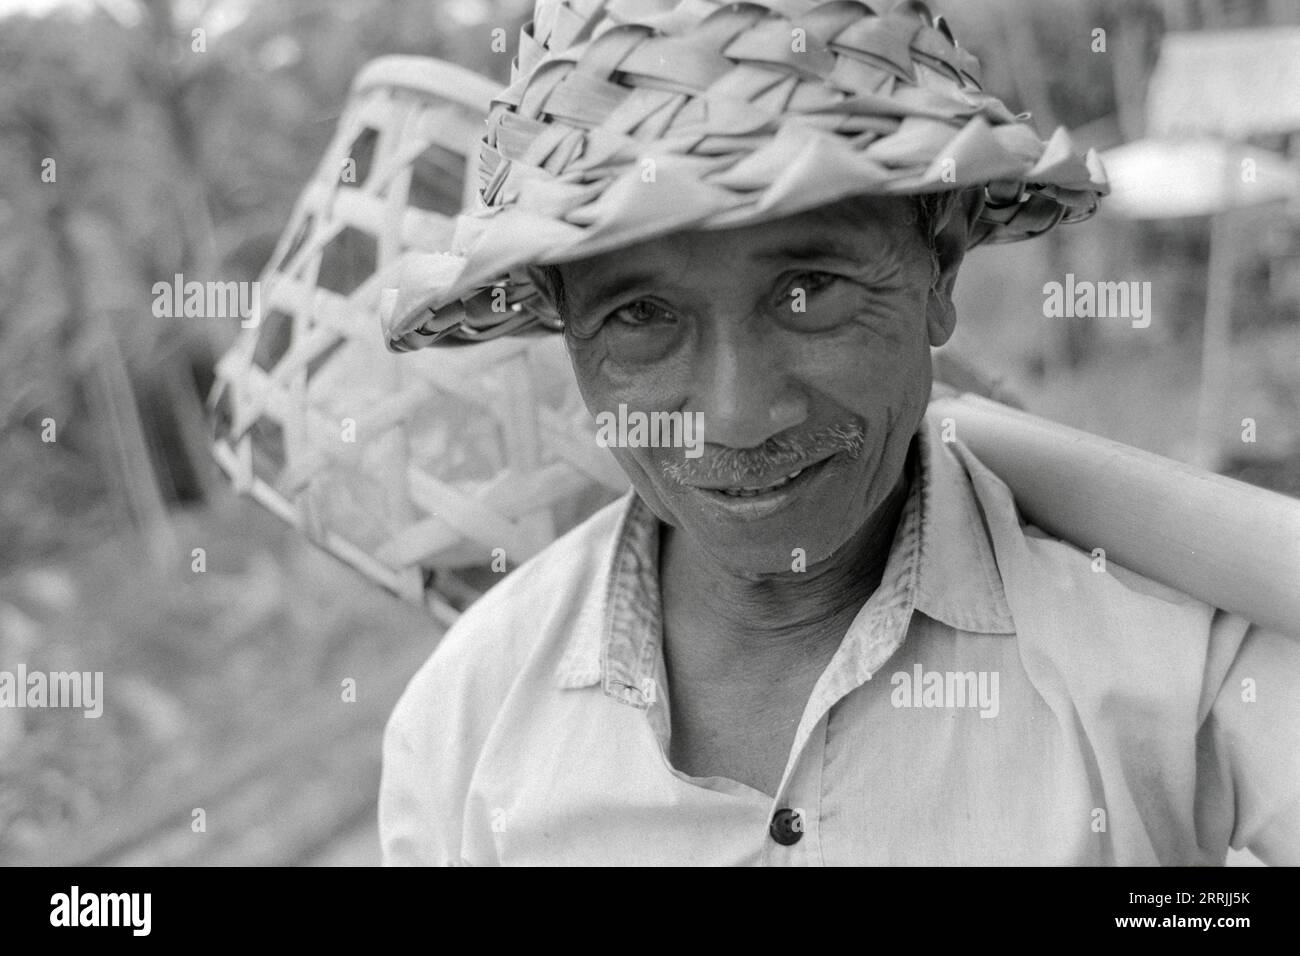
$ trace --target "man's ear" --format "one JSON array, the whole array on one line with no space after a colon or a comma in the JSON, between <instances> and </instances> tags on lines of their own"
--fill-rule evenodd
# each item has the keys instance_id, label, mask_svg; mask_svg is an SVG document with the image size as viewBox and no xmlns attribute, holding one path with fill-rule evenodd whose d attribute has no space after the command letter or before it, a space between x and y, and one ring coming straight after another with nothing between
<instances>
[{"instance_id":1,"label":"man's ear","mask_svg":"<svg viewBox=\"0 0 1300 956\"><path fill-rule=\"evenodd\" d=\"M956 311L951 298L958 272L968 245L972 199L970 193L962 192L950 203L942 219L933 225L937 232L934 240L935 260L935 275L927 299L926 316L930 344L936 348L946 343L955 329Z\"/></svg>"}]
</instances>

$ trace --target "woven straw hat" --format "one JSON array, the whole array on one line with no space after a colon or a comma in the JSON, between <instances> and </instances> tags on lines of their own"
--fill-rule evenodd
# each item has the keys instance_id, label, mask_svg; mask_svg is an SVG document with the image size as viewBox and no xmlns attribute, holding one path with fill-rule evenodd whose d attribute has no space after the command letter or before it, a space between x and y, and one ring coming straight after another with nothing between
<instances>
[{"instance_id":1,"label":"woven straw hat","mask_svg":"<svg viewBox=\"0 0 1300 956\"><path fill-rule=\"evenodd\" d=\"M492 101L478 157L476 206L458 217L449 251L410 257L383 325L393 351L560 329L558 318L529 279L526 267L585 257L683 229L725 228L778 218L858 194L905 195L985 187L970 243L1022 240L1092 215L1108 184L1093 150L1081 157L1063 127L1043 143L1026 121L980 87L978 60L957 45L946 23L913 0L882 14L855 0L751 0L538 0L533 21L522 29L511 84Z\"/></svg>"}]
</instances>

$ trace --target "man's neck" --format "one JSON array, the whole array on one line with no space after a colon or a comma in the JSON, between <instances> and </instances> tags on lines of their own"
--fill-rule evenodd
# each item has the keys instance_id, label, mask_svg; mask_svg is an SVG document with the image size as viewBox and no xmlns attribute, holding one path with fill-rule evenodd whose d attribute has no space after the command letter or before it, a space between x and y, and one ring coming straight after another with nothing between
<instances>
[{"instance_id":1,"label":"man's neck","mask_svg":"<svg viewBox=\"0 0 1300 956\"><path fill-rule=\"evenodd\" d=\"M739 575L720 565L680 531L664 526L661 535L660 576L663 598L667 663L674 680L721 682L766 674L777 675L806 665L820 672L835 651L853 618L880 584L910 485L908 468L903 470L889 496L849 542L829 558L802 571L759 576Z\"/></svg>"}]
</instances>

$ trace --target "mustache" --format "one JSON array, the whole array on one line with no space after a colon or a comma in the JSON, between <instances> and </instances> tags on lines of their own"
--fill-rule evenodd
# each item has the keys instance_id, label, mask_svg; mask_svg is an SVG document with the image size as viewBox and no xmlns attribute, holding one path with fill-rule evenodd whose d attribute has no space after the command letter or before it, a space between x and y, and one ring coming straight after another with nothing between
<instances>
[{"instance_id":1,"label":"mustache","mask_svg":"<svg viewBox=\"0 0 1300 956\"><path fill-rule=\"evenodd\" d=\"M755 448L731 448L718 445L716 451L697 459L673 460L661 462L662 472L669 480L685 484L722 481L739 484L826 458L843 451L852 459L860 458L865 444L865 427L859 420L850 420L803 433L774 436Z\"/></svg>"}]
</instances>

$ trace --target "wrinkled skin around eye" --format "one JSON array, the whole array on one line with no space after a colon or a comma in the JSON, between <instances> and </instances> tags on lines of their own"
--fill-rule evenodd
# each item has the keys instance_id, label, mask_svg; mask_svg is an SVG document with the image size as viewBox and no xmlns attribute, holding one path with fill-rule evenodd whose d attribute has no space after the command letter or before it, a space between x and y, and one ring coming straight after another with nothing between
<instances>
[{"instance_id":1,"label":"wrinkled skin around eye","mask_svg":"<svg viewBox=\"0 0 1300 956\"><path fill-rule=\"evenodd\" d=\"M951 309L936 308L936 259L909 215L908 202L874 198L861 203L861 216L823 218L817 210L754 226L685 232L560 266L567 307L565 339L584 399L593 414L618 409L702 414L706 441L702 463L723 449L756 449L773 439L795 443L824 429L855 423L866 436L859 456L835 455L787 508L758 520L739 520L710 508L663 467L684 458L682 448L614 448L614 453L642 498L670 526L681 529L720 564L746 575L789 571L793 549L802 548L809 563L824 560L848 543L895 490L932 386L929 346L941 344L951 332ZM785 255L811 238L832 239L849 257Z\"/></svg>"}]
</instances>

